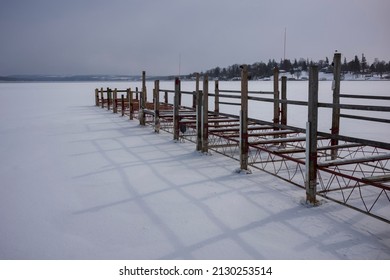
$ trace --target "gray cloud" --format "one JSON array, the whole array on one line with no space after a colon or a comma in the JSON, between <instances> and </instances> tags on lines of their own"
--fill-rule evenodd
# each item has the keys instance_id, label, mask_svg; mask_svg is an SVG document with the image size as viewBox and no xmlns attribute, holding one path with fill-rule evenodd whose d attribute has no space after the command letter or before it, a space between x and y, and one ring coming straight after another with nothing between
<instances>
[{"instance_id":1,"label":"gray cloud","mask_svg":"<svg viewBox=\"0 0 390 280\"><path fill-rule=\"evenodd\" d=\"M364 52L371 63L376 56L389 61L390 34L388 30L390 5L389 0L333 0L321 1L309 0L281 1L259 0L206 0L169 0L163 1L141 0L114 0L110 1L94 0L71 0L65 1L43 0L2 0L0 14L0 75L15 74L138 74L144 69L150 74L174 74L178 73L179 55L181 55L181 72L186 73L205 70L217 66L225 66L235 63L250 63L271 58L278 60L283 57L283 46L284 28L287 27L287 58L299 58L320 59L331 56L336 48L349 59Z\"/></svg>"}]
</instances>

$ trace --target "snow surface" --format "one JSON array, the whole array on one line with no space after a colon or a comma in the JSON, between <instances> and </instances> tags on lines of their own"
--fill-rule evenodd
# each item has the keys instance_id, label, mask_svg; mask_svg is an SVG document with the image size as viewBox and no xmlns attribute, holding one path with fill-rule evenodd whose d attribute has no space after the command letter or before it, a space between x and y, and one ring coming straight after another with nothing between
<instances>
[{"instance_id":1,"label":"snow surface","mask_svg":"<svg viewBox=\"0 0 390 280\"><path fill-rule=\"evenodd\" d=\"M215 153L210 156L197 153L193 142L175 143L169 133L154 134L150 127L142 127L136 122L93 106L96 83L0 83L0 259L390 259L390 228L388 224L332 202L325 201L320 207L310 208L301 203L304 191L272 176L256 170L251 174L236 174L238 162ZM107 84L102 86L128 87L127 83Z\"/></svg>"}]
</instances>

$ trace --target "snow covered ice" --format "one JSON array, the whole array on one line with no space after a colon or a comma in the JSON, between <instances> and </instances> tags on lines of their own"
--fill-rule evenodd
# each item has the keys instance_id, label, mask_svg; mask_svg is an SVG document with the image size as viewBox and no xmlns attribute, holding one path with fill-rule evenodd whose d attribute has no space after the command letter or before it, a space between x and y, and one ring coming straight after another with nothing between
<instances>
[{"instance_id":1,"label":"snow covered ice","mask_svg":"<svg viewBox=\"0 0 390 280\"><path fill-rule=\"evenodd\" d=\"M203 156L195 151L195 143L175 143L169 133L155 134L150 127L140 127L137 120L132 121L111 112L93 106L96 83L2 83L0 87L0 259L390 259L390 228L388 224L332 202L324 200L320 207L308 208L301 204L304 191L261 171L255 170L250 174L235 173L239 163L221 155ZM129 87L128 83L116 83L117 88Z\"/></svg>"}]
</instances>

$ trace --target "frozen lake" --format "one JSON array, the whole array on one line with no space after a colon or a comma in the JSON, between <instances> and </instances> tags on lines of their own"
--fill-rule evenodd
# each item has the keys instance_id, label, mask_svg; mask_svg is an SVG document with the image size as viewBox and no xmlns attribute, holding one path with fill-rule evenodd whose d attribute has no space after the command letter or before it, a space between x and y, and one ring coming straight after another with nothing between
<instances>
[{"instance_id":1,"label":"frozen lake","mask_svg":"<svg viewBox=\"0 0 390 280\"><path fill-rule=\"evenodd\" d=\"M155 134L150 127L142 127L137 120L131 121L109 111L94 106L94 88L99 87L123 88L140 86L140 83L0 83L0 259L390 259L390 238L388 224L338 204L328 201L317 208L309 208L301 202L305 194L303 190L261 171L246 175L236 173L237 162L219 154L208 156L197 153L192 142L176 143L168 133ZM351 84L351 90L366 93L375 89L375 94L388 94L389 84L377 82ZM307 93L305 82L289 83L289 95L304 100ZM269 82L250 82L250 90L270 90L273 84ZM220 82L220 89L239 88L239 82ZM259 105L254 112L269 121L272 117ZM328 98L323 91L329 91L330 83L320 82L321 98ZM192 91L195 83L184 82L181 89ZM173 82L162 82L161 88L173 88ZM381 128L375 135L388 135L388 131ZM152 92L152 83L148 82L148 94Z\"/></svg>"}]
</instances>

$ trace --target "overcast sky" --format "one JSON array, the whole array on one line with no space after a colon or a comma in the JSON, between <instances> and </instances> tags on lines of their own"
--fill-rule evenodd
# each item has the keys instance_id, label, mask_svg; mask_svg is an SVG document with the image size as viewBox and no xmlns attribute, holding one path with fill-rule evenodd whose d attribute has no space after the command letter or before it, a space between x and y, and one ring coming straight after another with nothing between
<instances>
[{"instance_id":1,"label":"overcast sky","mask_svg":"<svg viewBox=\"0 0 390 280\"><path fill-rule=\"evenodd\" d=\"M163 75L178 74L181 56L181 74L204 71L217 66L225 67L235 63L250 63L272 59L280 60L283 56L284 31L287 27L287 39L286 58L331 59L335 49L339 50L349 61L356 55L364 53L371 64L375 57L390 61L390 0L180 0L0 0L0 75L23 74L51 74L56 75L79 74L116 74L135 75L146 69L148 75Z\"/></svg>"}]
</instances>

